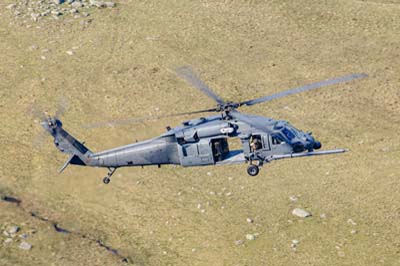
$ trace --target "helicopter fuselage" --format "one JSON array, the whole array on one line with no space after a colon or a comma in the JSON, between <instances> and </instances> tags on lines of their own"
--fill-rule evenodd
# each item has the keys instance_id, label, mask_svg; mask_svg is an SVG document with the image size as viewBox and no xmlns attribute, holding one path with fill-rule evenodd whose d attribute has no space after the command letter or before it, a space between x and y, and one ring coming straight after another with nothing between
<instances>
[{"instance_id":1,"label":"helicopter fuselage","mask_svg":"<svg viewBox=\"0 0 400 266\"><path fill-rule=\"evenodd\" d=\"M184 166L214 165L240 163L251 161L258 161L262 164L270 156L303 152L305 150L312 151L314 147L319 148L313 137L294 128L284 121L279 121L259 116L247 115L247 118L257 122L257 128L233 118L227 118L219 115L205 118L190 120L175 128L169 130L160 136L156 138L92 154L88 159L88 165L104 167L119 167L174 164ZM233 150L229 149L230 138L240 138L242 149ZM259 143L257 149L251 144L256 138Z\"/></svg>"},{"instance_id":2,"label":"helicopter fuselage","mask_svg":"<svg viewBox=\"0 0 400 266\"><path fill-rule=\"evenodd\" d=\"M260 166L273 160L298 157L320 155L345 152L345 149L316 152L312 150L321 148L321 144L312 137L310 133L305 133L295 128L285 121L241 113L236 114L231 115L219 115L190 120L177 127L170 129L158 137L148 140L135 143L96 153L92 152L62 128L61 120L50 120L42 125L54 138L55 146L63 152L71 155L60 171L61 173L69 164L98 167L107 167L109 171L103 182L107 184L115 170L120 167L146 166L153 165L159 166L168 164L179 165L186 167L197 166L249 163L248 175L257 175ZM240 148L233 150L229 147L232 139L240 139Z\"/></svg>"}]
</instances>

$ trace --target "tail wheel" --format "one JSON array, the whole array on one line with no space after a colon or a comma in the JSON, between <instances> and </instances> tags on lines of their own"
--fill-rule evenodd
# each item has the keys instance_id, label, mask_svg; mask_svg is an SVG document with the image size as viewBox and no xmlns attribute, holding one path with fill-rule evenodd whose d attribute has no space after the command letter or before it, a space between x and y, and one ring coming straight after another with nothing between
<instances>
[{"instance_id":1,"label":"tail wheel","mask_svg":"<svg viewBox=\"0 0 400 266\"><path fill-rule=\"evenodd\" d=\"M249 165L247 169L247 173L251 176L255 176L258 175L259 171L259 167L256 165Z\"/></svg>"}]
</instances>

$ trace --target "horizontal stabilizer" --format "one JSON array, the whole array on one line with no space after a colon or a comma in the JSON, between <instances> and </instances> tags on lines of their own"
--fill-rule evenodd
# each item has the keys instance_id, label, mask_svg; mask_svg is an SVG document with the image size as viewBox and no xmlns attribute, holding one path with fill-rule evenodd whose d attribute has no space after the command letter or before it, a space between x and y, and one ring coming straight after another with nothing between
<instances>
[{"instance_id":1,"label":"horizontal stabilizer","mask_svg":"<svg viewBox=\"0 0 400 266\"><path fill-rule=\"evenodd\" d=\"M79 158L80 157L74 154L73 153L60 169L59 172L60 173L62 173L69 164L82 165L87 165Z\"/></svg>"}]
</instances>

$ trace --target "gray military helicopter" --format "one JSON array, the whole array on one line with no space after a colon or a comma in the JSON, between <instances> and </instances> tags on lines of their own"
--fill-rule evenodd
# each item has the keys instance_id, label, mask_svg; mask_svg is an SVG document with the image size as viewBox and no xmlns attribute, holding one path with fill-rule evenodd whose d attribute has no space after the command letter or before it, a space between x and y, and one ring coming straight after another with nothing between
<instances>
[{"instance_id":1,"label":"gray military helicopter","mask_svg":"<svg viewBox=\"0 0 400 266\"><path fill-rule=\"evenodd\" d=\"M56 147L62 152L69 154L69 158L60 170L60 174L69 164L96 167L106 167L109 171L102 181L106 184L110 183L110 178L119 167L158 165L159 166L169 164L180 165L186 167L212 165L226 165L242 163L248 164L247 173L251 176L256 176L261 166L274 160L300 157L344 153L346 149L337 149L321 151L313 151L321 148L321 143L314 138L311 133L306 133L292 126L290 122L242 113L236 110L242 106L251 106L298 93L330 85L347 82L355 79L366 78L367 74L354 74L310 84L256 99L240 102L225 101L217 95L203 82L195 75L191 68L186 66L176 69L177 74L216 102L216 107L208 109L162 116L166 117L215 112L219 114L186 121L174 128L167 127L167 132L155 138L95 153L91 151L80 142L63 129L62 123L58 118L47 116L41 124L45 130L53 136ZM233 138L240 139L241 149L233 150L229 149L229 141ZM109 124L117 124L154 119L154 117L132 119L106 123Z\"/></svg>"}]
</instances>

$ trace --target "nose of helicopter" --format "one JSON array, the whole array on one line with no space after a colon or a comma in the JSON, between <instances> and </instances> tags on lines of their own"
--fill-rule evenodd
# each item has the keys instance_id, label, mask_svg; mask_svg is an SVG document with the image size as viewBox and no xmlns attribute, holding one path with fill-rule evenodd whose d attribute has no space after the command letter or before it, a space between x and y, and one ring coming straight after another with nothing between
<instances>
[{"instance_id":1,"label":"nose of helicopter","mask_svg":"<svg viewBox=\"0 0 400 266\"><path fill-rule=\"evenodd\" d=\"M311 134L312 133L304 133L305 137L304 138L305 144L305 148L310 151L314 149L320 149L322 145L321 146L321 142L317 141Z\"/></svg>"},{"instance_id":2,"label":"nose of helicopter","mask_svg":"<svg viewBox=\"0 0 400 266\"><path fill-rule=\"evenodd\" d=\"M292 144L293 150L293 152L297 153L302 152L306 150L311 151L315 149L320 149L322 145L321 144L319 141L315 140L315 138L310 134L312 133L302 133L303 136L301 138L297 138Z\"/></svg>"},{"instance_id":3,"label":"nose of helicopter","mask_svg":"<svg viewBox=\"0 0 400 266\"><path fill-rule=\"evenodd\" d=\"M314 141L314 143L313 148L316 149L320 149L322 147L321 142L317 141Z\"/></svg>"}]
</instances>

